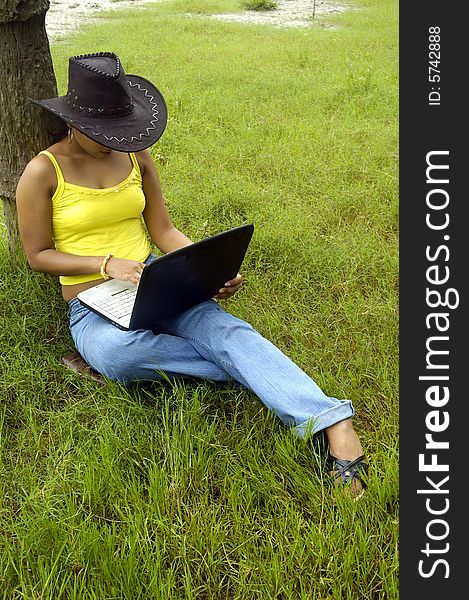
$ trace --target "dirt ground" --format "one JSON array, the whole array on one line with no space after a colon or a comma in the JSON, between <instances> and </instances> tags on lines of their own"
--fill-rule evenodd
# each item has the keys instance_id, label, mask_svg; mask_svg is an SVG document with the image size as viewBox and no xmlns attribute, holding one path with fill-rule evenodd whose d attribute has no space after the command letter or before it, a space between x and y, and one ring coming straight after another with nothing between
<instances>
[{"instance_id":1,"label":"dirt ground","mask_svg":"<svg viewBox=\"0 0 469 600\"><path fill-rule=\"evenodd\" d=\"M95 14L100 10L125 8L129 7L161 0L121 0L112 2L111 0L50 0L50 7L46 15L46 28L49 39L52 40L73 31L80 25L87 22L92 22Z\"/></svg>"},{"instance_id":2,"label":"dirt ground","mask_svg":"<svg viewBox=\"0 0 469 600\"><path fill-rule=\"evenodd\" d=\"M225 20L248 23L260 23L288 27L307 27L311 26L313 17L327 14L343 12L348 9L346 3L333 0L277 0L278 4L278 9L267 11L245 11L241 13L214 15L214 18Z\"/></svg>"},{"instance_id":3,"label":"dirt ground","mask_svg":"<svg viewBox=\"0 0 469 600\"><path fill-rule=\"evenodd\" d=\"M345 2L333 0L278 0L278 9L268 11L244 11L240 13L212 15L215 19L248 23L261 23L279 26L292 27L307 27L312 25L312 16L317 16L334 13L343 12L349 8ZM50 0L50 8L46 15L46 27L49 39L53 39L73 31L81 24L87 22L92 22L96 12L105 9L117 9L163 1L165 0L121 0L112 2L111 0Z\"/></svg>"}]
</instances>

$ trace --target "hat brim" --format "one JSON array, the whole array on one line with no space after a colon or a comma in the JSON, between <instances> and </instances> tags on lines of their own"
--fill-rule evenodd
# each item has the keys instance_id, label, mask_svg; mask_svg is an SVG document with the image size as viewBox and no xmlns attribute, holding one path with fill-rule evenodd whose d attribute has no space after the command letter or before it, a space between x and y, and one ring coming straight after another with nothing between
<instances>
[{"instance_id":1,"label":"hat brim","mask_svg":"<svg viewBox=\"0 0 469 600\"><path fill-rule=\"evenodd\" d=\"M134 152L148 148L156 142L164 132L167 122L167 107L163 95L151 82L141 76L125 74L133 106L132 113L122 116L89 116L73 110L69 105L67 96L61 96L56 98L41 100L31 100L36 104L50 111L86 136L104 146L117 151L128 152Z\"/></svg>"}]
</instances>

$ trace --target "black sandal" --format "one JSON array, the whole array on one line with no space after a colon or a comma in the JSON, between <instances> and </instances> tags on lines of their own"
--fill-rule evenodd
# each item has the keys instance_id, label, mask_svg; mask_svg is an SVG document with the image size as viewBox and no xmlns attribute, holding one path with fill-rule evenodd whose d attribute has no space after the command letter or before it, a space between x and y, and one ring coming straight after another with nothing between
<instances>
[{"instance_id":1,"label":"black sandal","mask_svg":"<svg viewBox=\"0 0 469 600\"><path fill-rule=\"evenodd\" d=\"M331 474L337 487L344 486L348 488L351 495L355 501L359 500L364 494L366 485L364 480L364 476L368 470L368 465L363 461L364 455L360 456L353 461L337 459L330 454L329 459L331 463Z\"/></svg>"}]
</instances>

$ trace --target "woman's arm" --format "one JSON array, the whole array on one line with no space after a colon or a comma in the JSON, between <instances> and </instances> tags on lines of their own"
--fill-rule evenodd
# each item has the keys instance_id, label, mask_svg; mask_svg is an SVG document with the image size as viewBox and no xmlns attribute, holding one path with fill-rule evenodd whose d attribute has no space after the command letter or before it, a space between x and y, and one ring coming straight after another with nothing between
<instances>
[{"instance_id":1,"label":"woman's arm","mask_svg":"<svg viewBox=\"0 0 469 600\"><path fill-rule=\"evenodd\" d=\"M174 226L165 205L158 175L152 156L147 149L136 154L142 175L143 183L143 188L146 200L146 206L143 212L143 215L148 231L153 242L162 252L166 253L191 244L191 240Z\"/></svg>"},{"instance_id":2,"label":"woman's arm","mask_svg":"<svg viewBox=\"0 0 469 600\"><path fill-rule=\"evenodd\" d=\"M55 183L55 175L47 157L37 156L28 163L18 183L16 193L16 199L19 227L25 253L31 268L36 271L57 275L70 275L94 273L99 272L101 263L104 257L95 256L91 257L76 256L55 251L52 236L52 204L51 200Z\"/></svg>"},{"instance_id":3,"label":"woman's arm","mask_svg":"<svg viewBox=\"0 0 469 600\"><path fill-rule=\"evenodd\" d=\"M60 252L54 249L52 234L52 197L56 182L55 172L47 157L37 156L28 163L18 183L16 193L16 199L19 227L24 249L29 265L33 270L54 275L78 275L99 273L104 256L81 256ZM130 261L113 257L108 263L106 273L112 277L137 283L143 269L143 264L136 261Z\"/></svg>"},{"instance_id":4,"label":"woman's arm","mask_svg":"<svg viewBox=\"0 0 469 600\"><path fill-rule=\"evenodd\" d=\"M143 214L146 225L152 240L161 251L166 253L191 244L191 240L175 227L172 222L168 212L165 206L158 175L150 151L146 150L137 154L143 180L143 188L146 199L146 206ZM243 283L241 275L238 274L237 277L230 281L225 283L225 287L221 288L215 297L221 299L228 298L241 288Z\"/></svg>"}]
</instances>

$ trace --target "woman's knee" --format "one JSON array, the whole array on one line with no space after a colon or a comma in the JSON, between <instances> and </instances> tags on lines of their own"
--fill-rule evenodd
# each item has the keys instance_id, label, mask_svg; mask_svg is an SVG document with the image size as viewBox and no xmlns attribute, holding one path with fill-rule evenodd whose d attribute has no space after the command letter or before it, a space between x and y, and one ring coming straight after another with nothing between
<instances>
[{"instance_id":1,"label":"woman's knee","mask_svg":"<svg viewBox=\"0 0 469 600\"><path fill-rule=\"evenodd\" d=\"M82 341L81 348L78 349L88 363L96 370L103 375L111 379L124 382L132 379L132 375L139 361L139 355L136 340L132 339L132 332L121 330L110 324L105 327L97 329L93 335L88 336Z\"/></svg>"}]
</instances>

